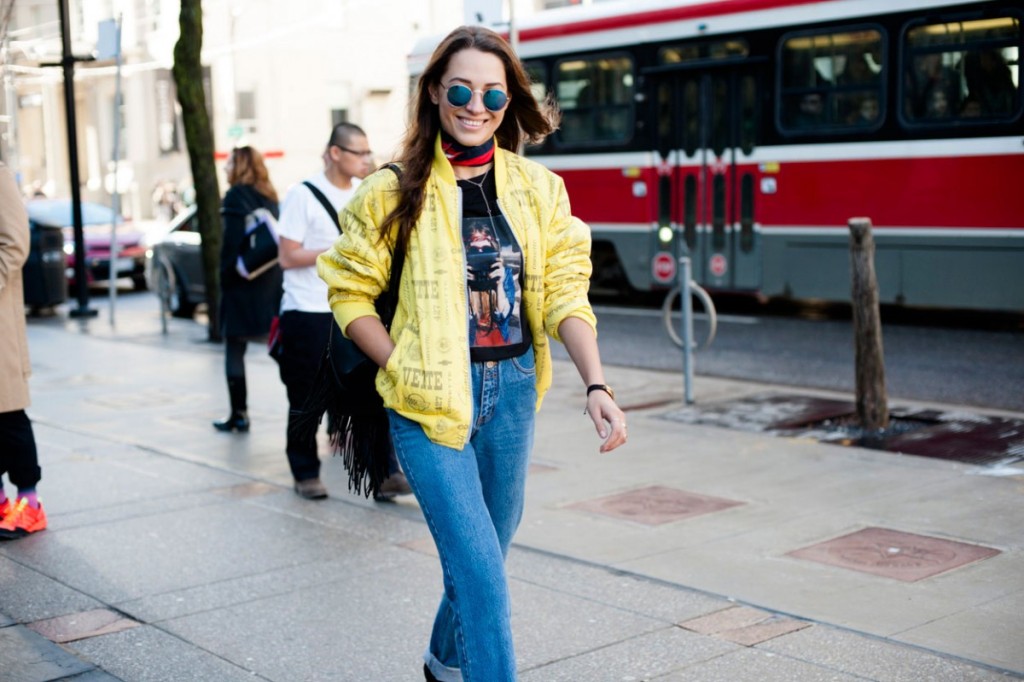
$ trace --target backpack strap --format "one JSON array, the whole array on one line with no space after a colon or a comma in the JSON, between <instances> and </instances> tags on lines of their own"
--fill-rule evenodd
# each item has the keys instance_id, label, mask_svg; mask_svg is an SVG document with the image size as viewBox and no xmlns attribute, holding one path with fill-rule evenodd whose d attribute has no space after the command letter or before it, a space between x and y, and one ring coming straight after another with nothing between
<instances>
[{"instance_id":1,"label":"backpack strap","mask_svg":"<svg viewBox=\"0 0 1024 682\"><path fill-rule=\"evenodd\" d=\"M405 259L405 250L403 249L394 254L391 272L389 278L389 285L385 294L388 298L387 314L393 315L397 305L398 290ZM331 217L340 233L342 232L338 214L325 195L309 181L303 181L304 184L324 207ZM384 167L392 171L401 181L402 167L395 163L388 163ZM385 322L390 325L390 318Z\"/></svg>"},{"instance_id":2,"label":"backpack strap","mask_svg":"<svg viewBox=\"0 0 1024 682\"><path fill-rule=\"evenodd\" d=\"M341 228L337 210L335 208L330 202L323 192L316 187L309 181L303 181L303 185L307 187L315 197L323 206L330 216L337 229L341 234Z\"/></svg>"},{"instance_id":3,"label":"backpack strap","mask_svg":"<svg viewBox=\"0 0 1024 682\"><path fill-rule=\"evenodd\" d=\"M388 318L392 318L397 307L399 289L406 255L405 248L396 248L393 257L391 269L389 276L389 283L387 291L383 293L388 298L388 304L385 309L385 313ZM390 162L383 167L394 172L400 183L402 178L402 167L396 163ZM391 319L386 319L386 326L390 329Z\"/></svg>"}]
</instances>

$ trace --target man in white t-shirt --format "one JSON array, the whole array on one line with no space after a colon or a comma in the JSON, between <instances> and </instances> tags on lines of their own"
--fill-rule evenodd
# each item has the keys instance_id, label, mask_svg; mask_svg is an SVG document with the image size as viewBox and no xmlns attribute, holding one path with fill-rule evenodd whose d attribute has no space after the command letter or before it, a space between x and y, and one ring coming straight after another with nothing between
<instances>
[{"instance_id":1,"label":"man in white t-shirt","mask_svg":"<svg viewBox=\"0 0 1024 682\"><path fill-rule=\"evenodd\" d=\"M291 188L283 202L278 223L280 264L284 271L284 290L281 307L280 326L283 349L278 358L281 378L286 386L290 405L289 422L290 428L310 392L334 320L328 301L326 284L317 274L315 265L317 256L332 246L339 235L338 214L351 198L360 180L372 171L372 156L364 130L351 123L341 123L334 127L324 155L325 170ZM319 477L320 463L317 451L316 433L298 436L289 428L286 450L297 494L307 499L327 498L327 491ZM393 465L394 474L380 487L384 497L411 492L403 474Z\"/></svg>"}]
</instances>

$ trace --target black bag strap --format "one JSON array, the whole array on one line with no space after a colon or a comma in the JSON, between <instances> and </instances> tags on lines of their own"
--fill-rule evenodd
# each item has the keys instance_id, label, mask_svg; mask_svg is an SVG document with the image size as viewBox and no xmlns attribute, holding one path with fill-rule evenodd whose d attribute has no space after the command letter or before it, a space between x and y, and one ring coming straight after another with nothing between
<instances>
[{"instance_id":1,"label":"black bag strap","mask_svg":"<svg viewBox=\"0 0 1024 682\"><path fill-rule=\"evenodd\" d=\"M386 294L388 303L383 312L389 317L385 320L382 315L382 320L389 331L398 303L398 295L406 253L406 248L397 248L401 245L396 244L389 276L389 284ZM402 169L397 163L388 163L384 167L394 172L400 182L402 177Z\"/></svg>"},{"instance_id":2,"label":"black bag strap","mask_svg":"<svg viewBox=\"0 0 1024 682\"><path fill-rule=\"evenodd\" d=\"M340 234L341 232L341 228L337 210L335 208L330 202L323 192L316 187L309 181L303 181L302 184L306 186L329 214Z\"/></svg>"},{"instance_id":3,"label":"black bag strap","mask_svg":"<svg viewBox=\"0 0 1024 682\"><path fill-rule=\"evenodd\" d=\"M394 313L397 308L398 293L405 257L405 249L396 248L389 277L389 283L386 295L386 304L383 308L384 315L382 319L385 325L390 328ZM323 193L309 181L303 181L303 183L319 201L331 217L340 233L342 232L337 211ZM388 163L383 167L392 170L401 181L402 169L397 163Z\"/></svg>"}]
</instances>

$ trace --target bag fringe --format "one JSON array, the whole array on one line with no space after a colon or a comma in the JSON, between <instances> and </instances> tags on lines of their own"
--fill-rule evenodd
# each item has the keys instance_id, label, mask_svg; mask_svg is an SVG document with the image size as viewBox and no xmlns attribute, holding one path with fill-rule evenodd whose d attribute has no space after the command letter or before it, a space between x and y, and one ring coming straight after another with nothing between
<instances>
[{"instance_id":1,"label":"bag fringe","mask_svg":"<svg viewBox=\"0 0 1024 682\"><path fill-rule=\"evenodd\" d=\"M349 490L368 497L377 493L382 483L389 475L391 445L388 418L379 395L374 391L372 396L360 395L348 389L336 375L331 363L329 343L323 353L313 385L301 409L293 411L294 418L289 428L291 436L298 439L314 438L326 414L329 440L334 454L341 457L343 465L347 472ZM355 374L359 373L373 385L370 373L376 374L376 366L369 365L351 374L350 379L356 379Z\"/></svg>"}]
</instances>

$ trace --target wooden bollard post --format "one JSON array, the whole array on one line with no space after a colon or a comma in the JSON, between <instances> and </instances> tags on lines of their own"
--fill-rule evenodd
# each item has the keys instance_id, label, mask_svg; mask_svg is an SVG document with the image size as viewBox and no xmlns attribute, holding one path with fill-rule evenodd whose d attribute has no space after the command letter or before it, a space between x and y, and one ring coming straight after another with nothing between
<instances>
[{"instance_id":1,"label":"wooden bollard post","mask_svg":"<svg viewBox=\"0 0 1024 682\"><path fill-rule=\"evenodd\" d=\"M874 263L875 248L870 218L856 217L849 220L852 278L852 315L854 328L856 403L857 414L862 428L875 431L887 428L889 421L879 305L878 287Z\"/></svg>"}]
</instances>

